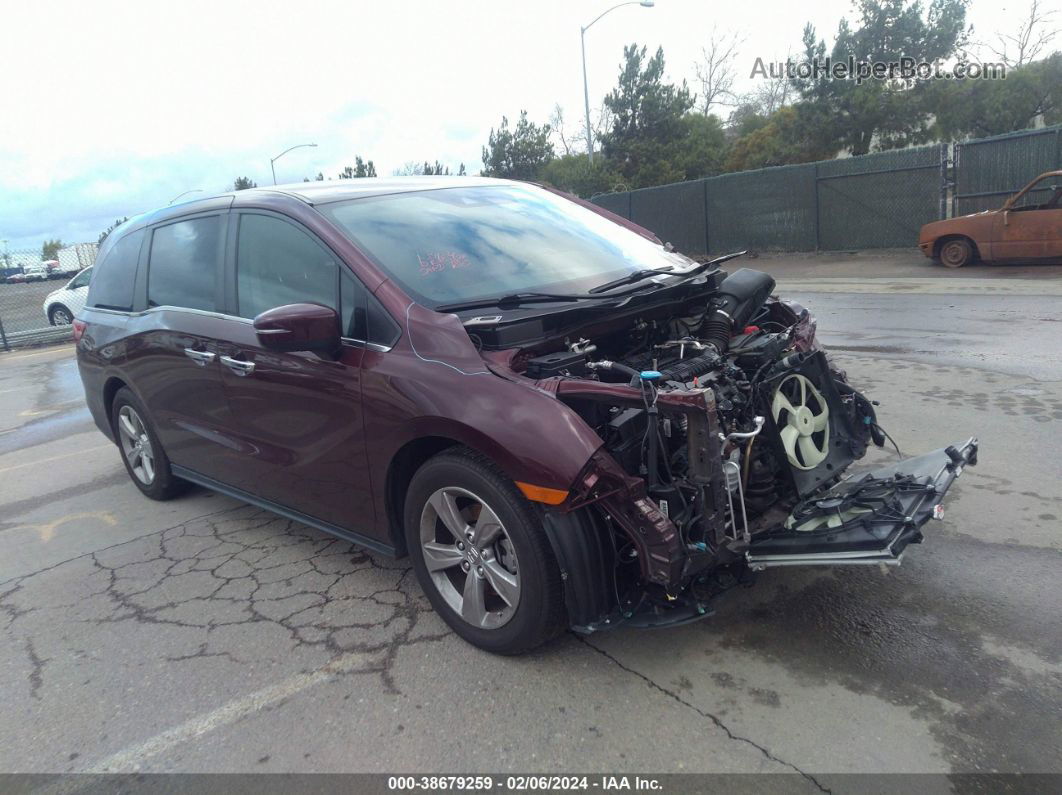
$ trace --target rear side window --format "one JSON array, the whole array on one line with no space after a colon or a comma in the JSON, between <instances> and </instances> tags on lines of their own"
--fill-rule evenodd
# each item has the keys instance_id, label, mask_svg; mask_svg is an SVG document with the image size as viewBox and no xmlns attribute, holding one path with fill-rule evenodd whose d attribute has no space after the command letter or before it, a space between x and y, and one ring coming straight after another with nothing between
<instances>
[{"instance_id":1,"label":"rear side window","mask_svg":"<svg viewBox=\"0 0 1062 795\"><path fill-rule=\"evenodd\" d=\"M220 219L217 215L186 220L156 228L153 233L148 270L148 306L172 306L215 311L215 283L219 259Z\"/></svg>"},{"instance_id":2,"label":"rear side window","mask_svg":"<svg viewBox=\"0 0 1062 795\"><path fill-rule=\"evenodd\" d=\"M240 317L251 318L264 311L283 305L305 302L318 303L335 309L337 305L337 263L330 251L294 225L270 216L245 214L240 218L237 255L237 290L238 310Z\"/></svg>"},{"instance_id":3,"label":"rear side window","mask_svg":"<svg viewBox=\"0 0 1062 795\"><path fill-rule=\"evenodd\" d=\"M127 311L132 309L135 279L141 246L145 234L144 230L138 230L125 236L114 244L101 260L93 267L91 283L87 300L87 306L107 309Z\"/></svg>"}]
</instances>

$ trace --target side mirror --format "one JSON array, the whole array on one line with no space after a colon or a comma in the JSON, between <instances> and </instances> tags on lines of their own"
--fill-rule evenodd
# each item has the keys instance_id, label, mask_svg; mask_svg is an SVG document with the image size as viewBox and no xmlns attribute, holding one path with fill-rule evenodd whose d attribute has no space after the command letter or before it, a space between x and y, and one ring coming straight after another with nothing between
<instances>
[{"instance_id":1,"label":"side mirror","mask_svg":"<svg viewBox=\"0 0 1062 795\"><path fill-rule=\"evenodd\" d=\"M259 343L265 348L277 351L308 351L333 354L340 346L339 319L335 310L319 304L298 303L278 307L265 311L254 318L253 323Z\"/></svg>"}]
</instances>

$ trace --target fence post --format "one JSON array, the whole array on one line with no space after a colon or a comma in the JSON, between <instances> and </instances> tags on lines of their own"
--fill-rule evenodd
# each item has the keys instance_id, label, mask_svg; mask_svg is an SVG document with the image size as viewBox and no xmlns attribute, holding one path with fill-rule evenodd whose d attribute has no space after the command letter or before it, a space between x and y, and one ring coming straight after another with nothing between
<instances>
[{"instance_id":1,"label":"fence post","mask_svg":"<svg viewBox=\"0 0 1062 795\"><path fill-rule=\"evenodd\" d=\"M814 163L813 192L815 222L814 224L815 232L815 251L819 252L821 247L820 226L819 174L819 165L817 161Z\"/></svg>"},{"instance_id":2,"label":"fence post","mask_svg":"<svg viewBox=\"0 0 1062 795\"><path fill-rule=\"evenodd\" d=\"M948 183L947 174L948 152L948 144L942 142L939 149L940 171L940 189L939 212L939 219L942 220L947 217L947 201Z\"/></svg>"},{"instance_id":3,"label":"fence post","mask_svg":"<svg viewBox=\"0 0 1062 795\"><path fill-rule=\"evenodd\" d=\"M952 145L952 162L953 184L951 203L951 217L957 217L958 213L958 207L957 203L958 197L958 185L959 181L962 144L957 142Z\"/></svg>"},{"instance_id":4,"label":"fence post","mask_svg":"<svg viewBox=\"0 0 1062 795\"><path fill-rule=\"evenodd\" d=\"M2 343L3 348L5 352L9 352L11 349L7 339L2 320L2 316L0 316L0 343Z\"/></svg>"},{"instance_id":5,"label":"fence post","mask_svg":"<svg viewBox=\"0 0 1062 795\"><path fill-rule=\"evenodd\" d=\"M711 227L709 221L709 181L707 177L702 180L704 189L704 209L705 241L706 255L712 251L710 239L710 233Z\"/></svg>"}]
</instances>

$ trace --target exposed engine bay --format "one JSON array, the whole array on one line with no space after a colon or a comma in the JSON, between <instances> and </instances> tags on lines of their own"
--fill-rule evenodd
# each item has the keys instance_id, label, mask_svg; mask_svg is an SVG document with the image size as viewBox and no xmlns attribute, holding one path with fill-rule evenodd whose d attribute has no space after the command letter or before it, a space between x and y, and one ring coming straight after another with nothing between
<instances>
[{"instance_id":1,"label":"exposed engine bay","mask_svg":"<svg viewBox=\"0 0 1062 795\"><path fill-rule=\"evenodd\" d=\"M941 497L965 465L976 463L976 439L860 475L845 475L850 466L865 455L869 445L885 446L887 435L878 422L874 403L849 382L816 341L816 322L808 309L772 296L775 280L765 273L742 268L725 277L720 271L708 275L702 289L669 304L583 326L571 333L519 347L508 359L508 369L569 405L604 443L567 502L545 518L554 546L563 549L566 522L591 523L602 545L587 564L601 569L611 592L607 599L592 598L580 621L587 630L625 621L652 625L691 620L705 614L712 596L747 579L753 571L774 565L855 563L897 564L906 546L922 540L921 525L942 515Z\"/></svg>"}]
</instances>

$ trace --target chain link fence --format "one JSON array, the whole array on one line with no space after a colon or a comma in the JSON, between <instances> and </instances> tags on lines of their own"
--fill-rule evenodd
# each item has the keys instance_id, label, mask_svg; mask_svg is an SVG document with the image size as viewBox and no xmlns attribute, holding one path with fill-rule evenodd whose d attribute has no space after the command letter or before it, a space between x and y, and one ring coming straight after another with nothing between
<instances>
[{"instance_id":1,"label":"chain link fence","mask_svg":"<svg viewBox=\"0 0 1062 795\"><path fill-rule=\"evenodd\" d=\"M1044 172L1062 169L1062 126L1058 126L957 143L954 148L955 174L955 190L953 196L953 215L961 215L999 208L1007 198ZM1045 192L1033 191L1029 196L1049 194L1045 187Z\"/></svg>"},{"instance_id":2,"label":"chain link fence","mask_svg":"<svg viewBox=\"0 0 1062 795\"><path fill-rule=\"evenodd\" d=\"M77 311L83 306L88 287L88 274L78 275L94 264L98 246L92 243L65 247L55 251L52 258L43 259L41 249L4 251L0 256L0 350L6 351L19 347L62 341L72 336L71 322Z\"/></svg>"},{"instance_id":3,"label":"chain link fence","mask_svg":"<svg viewBox=\"0 0 1062 795\"><path fill-rule=\"evenodd\" d=\"M941 217L947 174L947 146L936 145L862 156L725 174L700 180L595 197L592 201L649 229L684 253L695 256L744 249L792 251L834 250L914 246L921 225Z\"/></svg>"}]
</instances>

